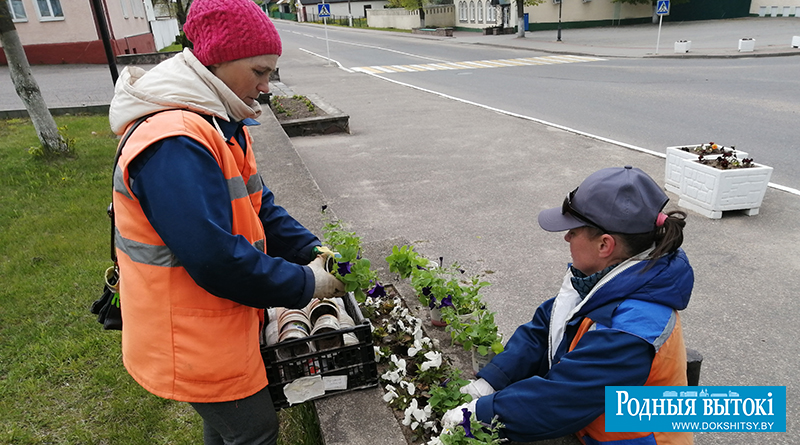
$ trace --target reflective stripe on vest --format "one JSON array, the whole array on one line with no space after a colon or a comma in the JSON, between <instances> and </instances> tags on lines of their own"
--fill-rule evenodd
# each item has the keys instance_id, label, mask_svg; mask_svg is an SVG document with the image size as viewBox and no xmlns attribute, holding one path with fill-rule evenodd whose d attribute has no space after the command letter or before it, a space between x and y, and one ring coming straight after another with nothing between
<instances>
[{"instance_id":1,"label":"reflective stripe on vest","mask_svg":"<svg viewBox=\"0 0 800 445\"><path fill-rule=\"evenodd\" d=\"M161 397L188 402L220 402L240 399L256 393L267 385L266 371L260 353L258 333L263 311L212 295L196 284L150 224L130 187L128 168L132 160L153 143L169 137L188 136L205 146L217 162L227 181L232 213L232 234L242 236L262 252L266 252L266 238L259 217L263 185L257 170L249 133L244 129L248 146L243 150L234 139L229 144L208 121L193 112L173 110L159 113L149 118L136 129L126 143L114 174L114 206L117 230L115 237L121 274L120 291L122 314L126 326L122 333L123 361L129 373L145 389Z\"/></svg>"}]
</instances>

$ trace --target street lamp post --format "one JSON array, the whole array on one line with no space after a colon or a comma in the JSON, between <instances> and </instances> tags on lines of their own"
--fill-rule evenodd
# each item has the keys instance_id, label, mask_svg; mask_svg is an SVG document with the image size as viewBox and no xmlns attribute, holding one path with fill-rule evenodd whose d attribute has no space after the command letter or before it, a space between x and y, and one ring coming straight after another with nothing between
<instances>
[{"instance_id":1,"label":"street lamp post","mask_svg":"<svg viewBox=\"0 0 800 445\"><path fill-rule=\"evenodd\" d=\"M557 34L557 41L561 42L561 26L562 8L563 0L560 0L559 3L558 25Z\"/></svg>"}]
</instances>

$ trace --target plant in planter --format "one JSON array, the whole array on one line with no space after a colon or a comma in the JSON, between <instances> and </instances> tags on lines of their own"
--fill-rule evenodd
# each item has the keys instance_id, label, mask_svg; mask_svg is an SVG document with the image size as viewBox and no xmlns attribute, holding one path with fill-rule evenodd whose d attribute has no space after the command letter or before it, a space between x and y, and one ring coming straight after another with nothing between
<instances>
[{"instance_id":1,"label":"plant in planter","mask_svg":"<svg viewBox=\"0 0 800 445\"><path fill-rule=\"evenodd\" d=\"M473 371L477 372L490 361L493 356L503 351L502 337L494 320L495 313L483 308L474 313L473 319L462 321L454 317L448 319L448 327L451 331L451 336L454 342L462 344L464 350L472 352Z\"/></svg>"},{"instance_id":2,"label":"plant in planter","mask_svg":"<svg viewBox=\"0 0 800 445\"><path fill-rule=\"evenodd\" d=\"M469 281L453 279L447 283L447 294L449 298L449 304L442 307L442 317L449 330L455 329L466 321L472 318L474 312L484 308L485 307L480 294L482 288L490 284L485 281L481 281L479 275L471 276Z\"/></svg>"},{"instance_id":3,"label":"plant in planter","mask_svg":"<svg viewBox=\"0 0 800 445\"><path fill-rule=\"evenodd\" d=\"M341 221L331 221L323 227L325 242L341 256L333 259L335 264L331 271L344 283L346 292L352 292L359 303L363 303L369 292L370 295L383 292L383 286L377 281L377 272L371 269L371 264L368 259L361 257L360 237L356 236L354 232L349 232L344 229Z\"/></svg>"},{"instance_id":4,"label":"plant in planter","mask_svg":"<svg viewBox=\"0 0 800 445\"><path fill-rule=\"evenodd\" d=\"M430 309L432 323L436 326L445 326L441 319L441 310L446 307L451 307L454 305L451 289L456 286L458 282L454 270L456 266L449 268L442 267L433 262L429 262L424 266L420 266L412 270L410 275L411 279L411 284L415 291L421 305L426 306Z\"/></svg>"},{"instance_id":5,"label":"plant in planter","mask_svg":"<svg viewBox=\"0 0 800 445\"><path fill-rule=\"evenodd\" d=\"M757 164L750 158L739 159L735 153L724 153L712 158L701 155L696 159L683 159L681 180L679 192L680 199L678 205L713 219L721 218L723 211L744 210L748 216L757 215L771 177L772 167Z\"/></svg>"},{"instance_id":6,"label":"plant in planter","mask_svg":"<svg viewBox=\"0 0 800 445\"><path fill-rule=\"evenodd\" d=\"M698 156L698 162L702 164L711 166L715 168L723 170L739 168L749 168L753 166L753 158L744 158L740 161L737 157L735 152L731 153L725 153L717 157L706 158L703 154Z\"/></svg>"},{"instance_id":7,"label":"plant in planter","mask_svg":"<svg viewBox=\"0 0 800 445\"><path fill-rule=\"evenodd\" d=\"M386 260L389 265L390 272L398 273L401 279L409 278L414 270L429 266L429 260L423 257L413 250L413 246L393 246L391 255L387 256Z\"/></svg>"},{"instance_id":8,"label":"plant in planter","mask_svg":"<svg viewBox=\"0 0 800 445\"><path fill-rule=\"evenodd\" d=\"M667 147L666 152L665 175L665 188L669 191L675 193L679 193L683 168L682 159L697 159L698 154L709 158L717 157L726 153L731 153L741 158L746 158L749 153L738 150L733 146L725 146L712 142L702 144Z\"/></svg>"}]
</instances>

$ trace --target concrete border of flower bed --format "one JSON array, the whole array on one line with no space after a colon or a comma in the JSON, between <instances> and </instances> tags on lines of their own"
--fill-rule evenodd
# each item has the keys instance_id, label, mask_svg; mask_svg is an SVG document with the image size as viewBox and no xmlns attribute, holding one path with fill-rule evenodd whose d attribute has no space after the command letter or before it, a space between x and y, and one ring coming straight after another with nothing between
<instances>
[{"instance_id":1,"label":"concrete border of flower bed","mask_svg":"<svg viewBox=\"0 0 800 445\"><path fill-rule=\"evenodd\" d=\"M319 134L349 133L349 116L338 109L324 101L321 97L315 94L310 94L305 96L316 106L323 110L326 115L307 118L303 118L281 121L280 123L286 133L289 137L304 136Z\"/></svg>"},{"instance_id":2,"label":"concrete border of flower bed","mask_svg":"<svg viewBox=\"0 0 800 445\"><path fill-rule=\"evenodd\" d=\"M412 34L418 34L440 36L449 37L453 37L453 28L446 27L448 28L412 28Z\"/></svg>"}]
</instances>

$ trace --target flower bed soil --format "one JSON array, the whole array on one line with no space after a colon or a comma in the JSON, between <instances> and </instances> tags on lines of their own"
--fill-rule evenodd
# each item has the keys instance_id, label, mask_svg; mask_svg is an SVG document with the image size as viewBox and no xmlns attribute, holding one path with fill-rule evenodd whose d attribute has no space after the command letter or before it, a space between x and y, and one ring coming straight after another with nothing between
<instances>
[{"instance_id":1,"label":"flower bed soil","mask_svg":"<svg viewBox=\"0 0 800 445\"><path fill-rule=\"evenodd\" d=\"M270 107L280 123L281 122L298 119L304 119L314 117L325 116L328 114L318 106L313 106L312 110L307 104L308 99L301 96L274 96L270 104Z\"/></svg>"}]
</instances>

